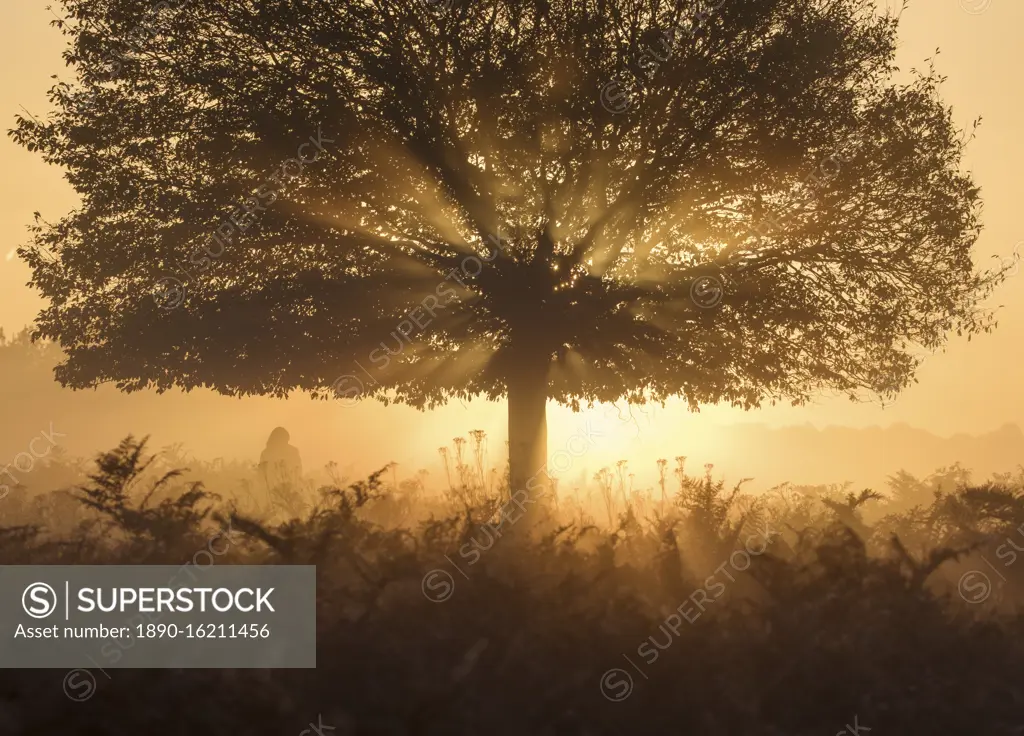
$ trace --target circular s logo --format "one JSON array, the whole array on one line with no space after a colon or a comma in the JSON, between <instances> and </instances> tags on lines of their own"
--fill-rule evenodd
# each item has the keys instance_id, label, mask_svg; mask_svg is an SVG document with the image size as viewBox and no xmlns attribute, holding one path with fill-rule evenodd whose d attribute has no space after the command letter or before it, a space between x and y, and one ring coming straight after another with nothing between
<instances>
[{"instance_id":1,"label":"circular s logo","mask_svg":"<svg viewBox=\"0 0 1024 736\"><path fill-rule=\"evenodd\" d=\"M364 385L355 375L347 374L336 379L331 386L333 392L342 402L342 406L346 408L356 405L364 390Z\"/></svg>"},{"instance_id":2,"label":"circular s logo","mask_svg":"<svg viewBox=\"0 0 1024 736\"><path fill-rule=\"evenodd\" d=\"M627 111L633 106L634 102L633 96L629 89L624 85L619 78L615 78L605 84L602 88L600 94L600 101L603 108L613 114L619 114Z\"/></svg>"},{"instance_id":3,"label":"circular s logo","mask_svg":"<svg viewBox=\"0 0 1024 736\"><path fill-rule=\"evenodd\" d=\"M37 582L28 586L23 593L22 600L23 608L28 615L36 619L43 619L52 614L57 609L57 594L49 584Z\"/></svg>"},{"instance_id":4,"label":"circular s logo","mask_svg":"<svg viewBox=\"0 0 1024 736\"><path fill-rule=\"evenodd\" d=\"M427 573L424 577L421 584L421 589L425 597L431 602L440 603L449 599L454 592L454 580L450 573L440 569L436 569Z\"/></svg>"},{"instance_id":5,"label":"circular s logo","mask_svg":"<svg viewBox=\"0 0 1024 736\"><path fill-rule=\"evenodd\" d=\"M978 15L988 10L992 3L992 0L960 0L960 7L967 13L973 15Z\"/></svg>"},{"instance_id":6,"label":"circular s logo","mask_svg":"<svg viewBox=\"0 0 1024 736\"><path fill-rule=\"evenodd\" d=\"M63 682L63 689L66 696L71 700L75 702L83 702L91 698L97 689L97 684L95 676L87 670L79 668L69 671L65 676Z\"/></svg>"},{"instance_id":7,"label":"circular s logo","mask_svg":"<svg viewBox=\"0 0 1024 736\"><path fill-rule=\"evenodd\" d=\"M979 604L984 602L990 597L992 590L992 586L991 581L985 573L979 570L970 570L962 575L958 584L958 589L960 594L964 601L970 604Z\"/></svg>"},{"instance_id":8,"label":"circular s logo","mask_svg":"<svg viewBox=\"0 0 1024 736\"><path fill-rule=\"evenodd\" d=\"M621 702L628 698L632 692L634 685L633 679L629 673L622 669L618 668L614 668L604 673L600 680L600 687L602 695L611 702Z\"/></svg>"},{"instance_id":9,"label":"circular s logo","mask_svg":"<svg viewBox=\"0 0 1024 736\"><path fill-rule=\"evenodd\" d=\"M702 309L714 308L721 303L724 293L724 283L720 278L714 275L705 275L697 278L691 283L690 290L691 299L696 306Z\"/></svg>"},{"instance_id":10,"label":"circular s logo","mask_svg":"<svg viewBox=\"0 0 1024 736\"><path fill-rule=\"evenodd\" d=\"M185 296L185 287L182 281L173 277L164 277L155 283L151 291L152 297L159 308L168 310L172 310L179 306L184 302Z\"/></svg>"}]
</instances>

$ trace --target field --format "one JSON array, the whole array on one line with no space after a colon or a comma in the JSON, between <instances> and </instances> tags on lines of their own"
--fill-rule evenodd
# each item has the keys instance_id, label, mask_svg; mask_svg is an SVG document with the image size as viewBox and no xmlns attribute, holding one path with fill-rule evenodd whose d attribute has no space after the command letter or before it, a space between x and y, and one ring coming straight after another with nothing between
<instances>
[{"instance_id":1,"label":"field","mask_svg":"<svg viewBox=\"0 0 1024 736\"><path fill-rule=\"evenodd\" d=\"M244 480L241 467L200 467L186 474L157 469L143 443L129 438L89 468L57 455L37 471L39 482L75 479L67 489L31 496L16 488L0 505L0 553L5 564L183 564L219 534L230 541L215 564L317 564L318 662L316 670L109 670L84 703L67 696L58 670L4 671L0 723L6 733L135 734L139 733L540 734L696 733L799 736L817 734L1019 734L1024 710L1024 642L1017 607L1024 575L1007 552L1024 539L1024 505L1019 478L1005 476L977 486L955 465L924 480L897 476L884 492L782 487L754 498L712 476L690 477L681 458L673 473L664 462L661 488L630 492L611 469L596 476L593 489L564 495L555 509L523 535L497 513L509 496L498 475L473 466L471 444L452 448L451 485L434 493L413 481L395 483L388 468L363 481L309 491L283 487L258 505L231 487ZM208 476L210 488L190 476Z\"/></svg>"}]
</instances>

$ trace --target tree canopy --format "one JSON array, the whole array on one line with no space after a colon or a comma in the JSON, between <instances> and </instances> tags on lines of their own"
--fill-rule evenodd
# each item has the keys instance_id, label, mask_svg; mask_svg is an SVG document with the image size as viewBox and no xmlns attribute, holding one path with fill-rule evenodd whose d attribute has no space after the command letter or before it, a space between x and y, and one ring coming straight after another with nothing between
<instances>
[{"instance_id":1,"label":"tree canopy","mask_svg":"<svg viewBox=\"0 0 1024 736\"><path fill-rule=\"evenodd\" d=\"M979 190L960 163L967 140L938 94L942 78L930 68L897 83L894 64L898 18L876 14L872 0L445 0L240 0L230 3L63 0L72 81L53 87L56 110L45 122L19 117L13 138L65 169L83 204L53 226L39 224L35 247L22 250L49 305L38 318L37 335L59 340L68 356L56 373L69 386L111 381L125 389L209 386L228 394L338 393L338 375L361 375L359 393L428 407L454 396L501 397L523 375L548 398L569 404L682 396L692 405L723 401L750 408L766 400L804 401L821 388L892 395L912 381L916 348L937 348L951 334L990 329L992 316L980 306L1001 275L976 271L970 255L980 228Z\"/></svg>"}]
</instances>

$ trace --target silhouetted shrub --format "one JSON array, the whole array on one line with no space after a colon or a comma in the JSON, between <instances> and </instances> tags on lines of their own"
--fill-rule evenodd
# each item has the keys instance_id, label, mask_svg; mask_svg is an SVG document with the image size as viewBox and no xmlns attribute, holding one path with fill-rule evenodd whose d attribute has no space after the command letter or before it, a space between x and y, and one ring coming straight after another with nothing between
<instances>
[{"instance_id":1,"label":"silhouetted shrub","mask_svg":"<svg viewBox=\"0 0 1024 736\"><path fill-rule=\"evenodd\" d=\"M232 534L227 564L314 563L318 579L318 668L310 671L111 671L88 704L70 702L61 691L61 672L5 670L3 717L7 733L163 734L172 715L175 732L300 734L320 715L333 734L570 734L675 733L810 736L838 733L854 721L878 734L1017 734L1024 709L1024 621L1014 613L970 605L956 596L943 570L971 562L964 545L987 543L1019 522L1020 493L1010 486L990 485L941 492L928 510L889 513L884 524L865 522L863 509L880 500L869 492L782 503L772 495L749 502L710 477L681 480L667 507L651 503L646 517L626 497L614 528L604 528L551 518L541 534L512 534L496 513L506 490L452 494L447 513L419 518L413 525L386 525L396 503L415 503L380 471L344 488L325 486L304 515L280 521L221 504L198 483L174 487L174 470L146 482L145 443L129 438L97 460L97 469L74 495L85 513L69 539L52 539L40 522L0 530L2 562L140 562L180 564L213 533ZM447 574L453 585L443 601L424 582L431 573ZM619 686L633 678L629 696L609 686L611 670ZM911 542L891 534L898 527L920 537ZM755 551L743 541L758 533L765 541ZM820 522L814 527L796 526L810 514ZM945 544L917 551L921 539Z\"/></svg>"}]
</instances>

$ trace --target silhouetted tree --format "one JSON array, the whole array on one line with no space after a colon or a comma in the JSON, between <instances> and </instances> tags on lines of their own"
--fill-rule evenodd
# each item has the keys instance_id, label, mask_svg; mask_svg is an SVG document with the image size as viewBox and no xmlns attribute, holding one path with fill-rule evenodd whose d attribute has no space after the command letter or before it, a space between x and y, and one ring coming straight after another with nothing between
<instances>
[{"instance_id":1,"label":"silhouetted tree","mask_svg":"<svg viewBox=\"0 0 1024 736\"><path fill-rule=\"evenodd\" d=\"M873 0L429 0L239 0L227 4L185 0L62 0L74 80L51 89L56 109L44 122L18 117L14 139L66 169L83 205L54 226L39 223L35 248L22 250L49 305L39 316L37 335L59 339L68 354L56 377L72 387L112 381L123 389L209 386L229 394L370 396L425 407L472 395L508 398L511 478L516 487L545 465L545 404L685 397L691 406L721 401L748 408L781 398L800 403L821 387L892 395L913 380L915 347L935 348L953 331L970 334L992 327L979 304L1002 274L975 272L970 255L979 230L979 191L959 166L967 137L954 125L932 69L894 80L897 19L876 15Z\"/></svg>"}]
</instances>

